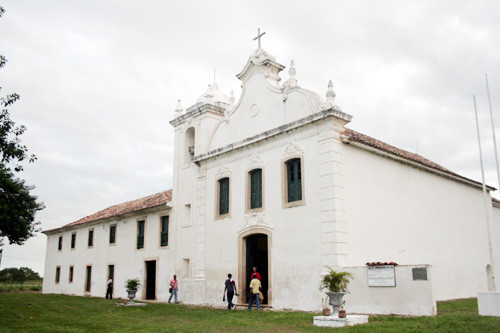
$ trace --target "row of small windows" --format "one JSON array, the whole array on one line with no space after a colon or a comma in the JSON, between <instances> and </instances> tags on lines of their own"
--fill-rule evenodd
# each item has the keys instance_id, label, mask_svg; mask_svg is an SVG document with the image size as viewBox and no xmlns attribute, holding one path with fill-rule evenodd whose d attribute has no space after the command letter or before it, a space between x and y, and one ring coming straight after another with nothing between
<instances>
[{"instance_id":1,"label":"row of small windows","mask_svg":"<svg viewBox=\"0 0 500 333\"><path fill-rule=\"evenodd\" d=\"M162 216L160 223L160 246L163 247L169 246L168 245L169 216ZM140 249L144 248L145 236L145 220L137 221L137 237L136 248ZM110 226L109 231L109 244L112 245L116 244L116 235L117 225L115 224ZM88 232L88 236L87 245L90 249L94 244L94 229L90 229ZM71 233L71 249L75 249L76 245L76 240L77 232ZM63 236L59 236L58 241L58 250L62 252L63 244Z\"/></svg>"},{"instance_id":2,"label":"row of small windows","mask_svg":"<svg viewBox=\"0 0 500 333\"><path fill-rule=\"evenodd\" d=\"M290 203L300 201L302 200L302 179L301 158L294 158L285 162L286 174L286 193L285 202ZM262 169L254 169L249 172L249 209L257 209L262 208L263 202L262 197L263 199ZM229 184L230 180L227 176L218 180L218 215L221 216L229 214L230 188Z\"/></svg>"},{"instance_id":3,"label":"row of small windows","mask_svg":"<svg viewBox=\"0 0 500 333\"><path fill-rule=\"evenodd\" d=\"M87 265L85 269L85 285L84 289L86 292L90 292L91 288L92 274L92 267L91 265ZM61 266L57 266L56 268L55 281L56 284L59 284L61 280ZM69 266L68 284L69 283L73 283L74 275L74 266ZM108 276L112 279L110 280L114 281L114 265L108 265Z\"/></svg>"}]
</instances>

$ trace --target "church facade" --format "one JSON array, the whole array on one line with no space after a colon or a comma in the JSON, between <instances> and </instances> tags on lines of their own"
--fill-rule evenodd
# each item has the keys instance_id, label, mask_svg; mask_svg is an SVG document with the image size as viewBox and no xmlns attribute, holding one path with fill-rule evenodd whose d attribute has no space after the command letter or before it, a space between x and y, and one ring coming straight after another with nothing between
<instances>
[{"instance_id":1,"label":"church facade","mask_svg":"<svg viewBox=\"0 0 500 333\"><path fill-rule=\"evenodd\" d=\"M241 296L236 302L244 303L252 267L257 267L262 277L264 303L277 309L320 310L321 306L320 279L329 267L346 268L379 261L396 262L401 265L432 265L431 277L436 299L441 300L476 296L476 291L492 289L500 266L500 204L493 202L485 213L481 184L461 176L433 162L347 128L352 117L336 104L332 83L328 85L325 98L300 86L292 61L286 82L281 82L280 73L285 67L260 47L253 53L237 78L242 81L242 92L238 101L222 93L214 82L195 104L185 110L179 104L171 124L175 129L173 190L111 207L63 227L43 232L48 236L43 293L105 296L107 276L113 275L115 297L126 297L125 279L139 278L143 285L140 298L167 301L168 283L175 273L179 278L179 298L184 303L220 305L226 274L232 273ZM485 214L490 214L495 263L491 265Z\"/></svg>"}]
</instances>

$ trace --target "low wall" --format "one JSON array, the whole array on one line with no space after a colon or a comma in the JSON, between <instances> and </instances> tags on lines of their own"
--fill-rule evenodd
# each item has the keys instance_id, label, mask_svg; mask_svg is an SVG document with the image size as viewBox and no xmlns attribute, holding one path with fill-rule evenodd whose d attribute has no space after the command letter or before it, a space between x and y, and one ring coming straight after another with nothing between
<instances>
[{"instance_id":1,"label":"low wall","mask_svg":"<svg viewBox=\"0 0 500 333\"><path fill-rule=\"evenodd\" d=\"M354 276L348 287L349 293L344 296L346 312L351 313L374 314L390 314L420 316L429 316L436 315L436 301L433 289L431 270L431 265L405 265L405 266L394 266L395 282L395 286L369 286L368 279L368 272L369 268L367 266L357 267L345 267L341 269L349 272ZM371 274L370 284L378 284ZM383 280L381 284L385 284Z\"/></svg>"},{"instance_id":2,"label":"low wall","mask_svg":"<svg viewBox=\"0 0 500 333\"><path fill-rule=\"evenodd\" d=\"M478 292L477 296L478 304L479 315L484 316L493 316L500 317L500 292Z\"/></svg>"}]
</instances>

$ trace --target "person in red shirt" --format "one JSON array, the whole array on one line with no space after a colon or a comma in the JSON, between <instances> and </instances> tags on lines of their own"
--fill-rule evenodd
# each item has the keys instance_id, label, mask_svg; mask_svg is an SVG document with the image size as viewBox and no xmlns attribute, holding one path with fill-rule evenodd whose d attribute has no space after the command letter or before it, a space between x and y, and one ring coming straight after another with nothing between
<instances>
[{"instance_id":1,"label":"person in red shirt","mask_svg":"<svg viewBox=\"0 0 500 333\"><path fill-rule=\"evenodd\" d=\"M253 273L251 275L250 279L251 281L254 277L254 276L260 281L261 281L261 277L259 273L257 271L257 267L253 267Z\"/></svg>"}]
</instances>

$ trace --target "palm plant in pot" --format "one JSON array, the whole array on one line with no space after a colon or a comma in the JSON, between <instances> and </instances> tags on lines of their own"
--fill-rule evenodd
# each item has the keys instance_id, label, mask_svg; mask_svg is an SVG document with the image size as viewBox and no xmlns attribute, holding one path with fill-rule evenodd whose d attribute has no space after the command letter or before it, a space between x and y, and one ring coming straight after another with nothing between
<instances>
[{"instance_id":1,"label":"palm plant in pot","mask_svg":"<svg viewBox=\"0 0 500 333\"><path fill-rule=\"evenodd\" d=\"M129 300L128 304L134 304L134 301L133 301L136 295L136 293L141 284L139 279L128 279L127 281L126 279L126 284L125 286L128 293L128 296Z\"/></svg>"},{"instance_id":2,"label":"palm plant in pot","mask_svg":"<svg viewBox=\"0 0 500 333\"><path fill-rule=\"evenodd\" d=\"M343 304L342 298L347 292L347 286L350 281L353 277L351 273L347 272L333 270L331 267L326 267L330 270L323 278L321 282L320 290L327 290L326 294L327 294L330 300L330 304L333 308L333 313L331 315L338 314L339 309Z\"/></svg>"}]
</instances>

